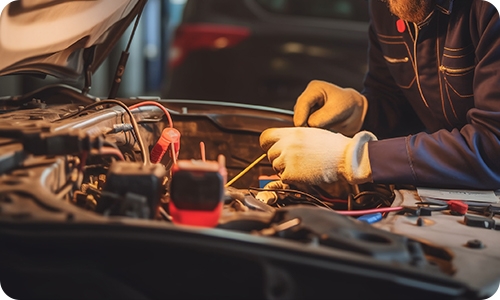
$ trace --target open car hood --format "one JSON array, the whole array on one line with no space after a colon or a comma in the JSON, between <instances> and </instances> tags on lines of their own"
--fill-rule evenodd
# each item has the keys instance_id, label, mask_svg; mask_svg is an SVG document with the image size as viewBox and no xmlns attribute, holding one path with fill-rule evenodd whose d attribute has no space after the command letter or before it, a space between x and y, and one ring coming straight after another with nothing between
<instances>
[{"instance_id":1,"label":"open car hood","mask_svg":"<svg viewBox=\"0 0 500 300\"><path fill-rule=\"evenodd\" d=\"M0 17L0 75L27 73L50 75L60 78L75 80L88 71L93 73L106 57L129 25L142 10L147 0L19 0L12 2L4 8Z\"/></svg>"}]
</instances>

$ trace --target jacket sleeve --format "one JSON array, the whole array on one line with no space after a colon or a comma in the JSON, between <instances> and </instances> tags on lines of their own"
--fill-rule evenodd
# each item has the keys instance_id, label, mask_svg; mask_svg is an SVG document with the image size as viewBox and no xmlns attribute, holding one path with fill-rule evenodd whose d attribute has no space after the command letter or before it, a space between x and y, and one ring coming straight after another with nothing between
<instances>
[{"instance_id":1,"label":"jacket sleeve","mask_svg":"<svg viewBox=\"0 0 500 300\"><path fill-rule=\"evenodd\" d=\"M412 135L371 142L369 146L369 154L373 180L379 183L400 183L434 187L453 188L500 189L500 23L497 10L490 4L484 1L474 1L470 14L470 32L475 47L476 67L473 86L474 92L474 107L467 112L467 123L463 127L450 130L441 130L431 133L422 132ZM377 99L370 96L371 88L367 88L369 100Z\"/></svg>"}]
</instances>

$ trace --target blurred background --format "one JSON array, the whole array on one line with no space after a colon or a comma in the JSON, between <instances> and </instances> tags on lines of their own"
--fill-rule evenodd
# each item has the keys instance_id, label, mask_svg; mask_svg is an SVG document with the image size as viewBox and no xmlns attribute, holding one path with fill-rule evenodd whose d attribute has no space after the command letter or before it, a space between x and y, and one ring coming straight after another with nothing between
<instances>
[{"instance_id":1,"label":"blurred background","mask_svg":"<svg viewBox=\"0 0 500 300\"><path fill-rule=\"evenodd\" d=\"M245 103L292 109L296 99L310 80L317 79L325 80L345 87L352 87L361 91L366 65L368 18L368 5L366 0L148 0L133 41L125 74L117 96L121 97L152 96L174 99L193 99ZM126 46L131 31L131 27L124 35L111 54L92 77L92 87L90 94L104 98L109 94L110 85L121 52ZM43 79L26 76L5 76L0 78L0 96L21 94L56 81L53 77ZM67 84L81 87L81 82Z\"/></svg>"}]
</instances>

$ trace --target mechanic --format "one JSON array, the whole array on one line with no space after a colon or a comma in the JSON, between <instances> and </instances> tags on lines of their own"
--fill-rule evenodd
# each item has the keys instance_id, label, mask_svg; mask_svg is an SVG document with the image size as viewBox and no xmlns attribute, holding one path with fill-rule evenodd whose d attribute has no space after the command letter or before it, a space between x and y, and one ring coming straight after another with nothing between
<instances>
[{"instance_id":1,"label":"mechanic","mask_svg":"<svg viewBox=\"0 0 500 300\"><path fill-rule=\"evenodd\" d=\"M451 188L500 189L500 24L498 10L489 2L478 0L370 0L370 13L368 69L362 93L322 81L312 81L298 98L294 110L294 127L266 129L260 136L260 143L283 183L320 184L336 182L342 175L351 185L368 182Z\"/></svg>"}]
</instances>

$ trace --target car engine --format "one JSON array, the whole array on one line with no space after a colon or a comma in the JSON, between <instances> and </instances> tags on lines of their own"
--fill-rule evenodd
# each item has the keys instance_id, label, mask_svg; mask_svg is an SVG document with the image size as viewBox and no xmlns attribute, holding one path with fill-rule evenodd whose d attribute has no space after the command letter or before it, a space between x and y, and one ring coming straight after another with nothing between
<instances>
[{"instance_id":1,"label":"car engine","mask_svg":"<svg viewBox=\"0 0 500 300\"><path fill-rule=\"evenodd\" d=\"M464 287L450 278L454 273L453 256L449 249L382 230L342 213L372 208L390 208L393 198L392 187L380 185L352 186L340 183L328 190L320 187L291 187L264 191L276 193L274 200L258 200L262 176L275 173L266 159L255 160L261 153L257 137L267 127L291 126L291 112L244 105L182 100L139 99L97 99L62 84L43 88L28 95L2 100L0 120L1 155L0 182L0 235L11 246L2 250L2 264L10 275L1 281L18 287L21 297L34 295L16 285L27 281L36 286L54 287L47 295L60 295L61 289L32 269L44 260L37 261L32 254L51 250L51 268L67 268L64 262L79 260L78 265L91 262L102 272L122 282L130 274L111 275L101 269L131 267L136 272L147 273L147 269L132 256L128 264L107 256L94 257L98 248L125 253L134 250L155 260L167 255L180 258L174 264L163 265L175 274L170 280L184 287L203 274L204 288L211 295L238 295L252 277L260 278L248 298L285 299L325 292L318 280L302 278L300 269L304 268L348 281L353 276L375 288L373 281L390 281L400 288L412 288L416 294L437 294L451 297ZM152 298L162 295L149 272L149 283L133 283L135 293L141 294L148 290ZM208 274L226 263L221 277L231 281L231 285L219 285ZM170 292L177 296L200 296L199 290L180 289ZM431 290L412 284L412 280L434 282ZM101 284L111 279L84 276L88 281ZM410 281L393 283L393 272ZM247 172L229 186L227 180L238 176L247 167ZM323 260L334 265L327 267L312 262ZM210 217L204 213L210 213L216 222L198 222ZM87 284L73 283L74 288L80 290ZM30 249L49 248L25 253L27 245ZM81 259L84 253L94 253L87 259ZM240 265L237 269L227 269L231 264ZM365 295L367 291L356 291L357 295ZM344 293L352 287L340 288ZM200 273L192 275L193 267ZM113 296L123 296L124 290Z\"/></svg>"}]
</instances>

